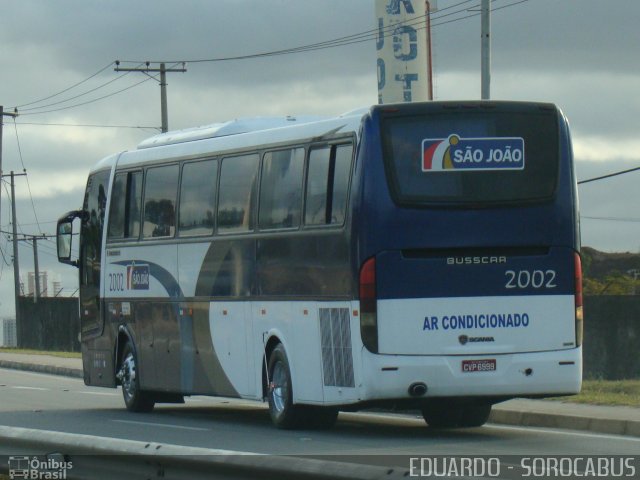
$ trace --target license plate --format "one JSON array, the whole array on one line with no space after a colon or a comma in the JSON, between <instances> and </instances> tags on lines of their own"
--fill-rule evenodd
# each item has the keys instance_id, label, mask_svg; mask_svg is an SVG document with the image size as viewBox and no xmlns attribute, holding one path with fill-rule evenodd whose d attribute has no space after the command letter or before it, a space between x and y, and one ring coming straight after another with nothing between
<instances>
[{"instance_id":1,"label":"license plate","mask_svg":"<svg viewBox=\"0 0 640 480\"><path fill-rule=\"evenodd\" d=\"M462 360L462 372L470 373L475 372L479 372L496 371L496 359L481 359L479 360Z\"/></svg>"}]
</instances>

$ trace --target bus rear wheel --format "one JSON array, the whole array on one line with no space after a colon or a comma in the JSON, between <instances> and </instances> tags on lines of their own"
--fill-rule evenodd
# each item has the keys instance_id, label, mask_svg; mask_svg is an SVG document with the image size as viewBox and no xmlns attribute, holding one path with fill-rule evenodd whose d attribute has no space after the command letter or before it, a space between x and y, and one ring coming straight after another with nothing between
<instances>
[{"instance_id":1,"label":"bus rear wheel","mask_svg":"<svg viewBox=\"0 0 640 480\"><path fill-rule=\"evenodd\" d=\"M139 370L137 358L135 350L129 342L124 346L121 365L118 375L122 387L123 397L127 410L134 412L148 412L152 411L155 405L155 401L149 392L142 391L140 387L138 374Z\"/></svg>"},{"instance_id":2,"label":"bus rear wheel","mask_svg":"<svg viewBox=\"0 0 640 480\"><path fill-rule=\"evenodd\" d=\"M486 423L490 415L492 406L491 404L476 404L448 405L444 402L431 403L422 408L422 415L427 424L432 428L469 428L482 426Z\"/></svg>"}]
</instances>

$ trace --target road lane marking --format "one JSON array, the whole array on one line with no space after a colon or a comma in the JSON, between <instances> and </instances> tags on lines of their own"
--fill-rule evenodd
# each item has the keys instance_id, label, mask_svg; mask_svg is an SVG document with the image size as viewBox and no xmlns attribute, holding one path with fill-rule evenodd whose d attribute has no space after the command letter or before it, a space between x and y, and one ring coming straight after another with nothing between
<instances>
[{"instance_id":1,"label":"road lane marking","mask_svg":"<svg viewBox=\"0 0 640 480\"><path fill-rule=\"evenodd\" d=\"M31 390L44 391L48 391L51 389L40 387L20 386L11 386L10 388L22 390Z\"/></svg>"},{"instance_id":2,"label":"road lane marking","mask_svg":"<svg viewBox=\"0 0 640 480\"><path fill-rule=\"evenodd\" d=\"M570 430L554 429L549 428L549 429L536 428L524 426L519 427L517 426L511 426L492 424L485 427L486 428L492 428L506 430L515 430L540 433L546 434L567 435L601 439L624 440L634 442L640 442L640 437L636 437L625 435L617 435L603 434L595 432L579 432Z\"/></svg>"},{"instance_id":3,"label":"road lane marking","mask_svg":"<svg viewBox=\"0 0 640 480\"><path fill-rule=\"evenodd\" d=\"M128 420L112 419L111 421L120 423L158 427L181 429L193 431L209 431L209 429L204 428L192 427L170 424L166 424L151 422L147 422Z\"/></svg>"},{"instance_id":4,"label":"road lane marking","mask_svg":"<svg viewBox=\"0 0 640 480\"><path fill-rule=\"evenodd\" d=\"M80 391L76 391L78 392L70 392L72 393L76 393L88 395L108 396L117 396L119 397L120 395L116 393L104 392L81 391Z\"/></svg>"}]
</instances>

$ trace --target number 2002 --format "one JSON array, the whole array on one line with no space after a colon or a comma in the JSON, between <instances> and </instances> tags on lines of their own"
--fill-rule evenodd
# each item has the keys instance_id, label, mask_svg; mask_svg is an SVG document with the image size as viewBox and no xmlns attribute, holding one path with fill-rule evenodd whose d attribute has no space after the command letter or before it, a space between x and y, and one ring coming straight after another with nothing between
<instances>
[{"instance_id":1,"label":"number 2002","mask_svg":"<svg viewBox=\"0 0 640 480\"><path fill-rule=\"evenodd\" d=\"M504 288L511 289L517 288L521 289L532 288L538 289L543 288L554 288L557 286L555 282L556 278L556 271L552 270L532 270L534 271L524 270L517 271L511 270L507 270L505 274L507 281Z\"/></svg>"},{"instance_id":2,"label":"number 2002","mask_svg":"<svg viewBox=\"0 0 640 480\"><path fill-rule=\"evenodd\" d=\"M124 291L124 274L120 273L113 274L109 273L109 291Z\"/></svg>"}]
</instances>

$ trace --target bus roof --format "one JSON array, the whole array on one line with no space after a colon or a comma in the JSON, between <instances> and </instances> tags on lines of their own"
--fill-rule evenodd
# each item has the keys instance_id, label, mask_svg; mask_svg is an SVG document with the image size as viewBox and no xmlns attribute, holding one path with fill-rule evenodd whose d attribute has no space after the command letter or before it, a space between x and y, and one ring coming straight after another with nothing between
<instances>
[{"instance_id":1,"label":"bus roof","mask_svg":"<svg viewBox=\"0 0 640 480\"><path fill-rule=\"evenodd\" d=\"M159 134L141 142L135 150L126 151L119 155L107 157L94 166L93 171L112 165L116 159L119 166L132 166L154 161L163 161L181 158L223 154L237 150L266 147L312 139L327 139L344 134L358 134L362 118L369 110L368 108L347 113L341 116L324 118L315 116L285 117L265 117L237 119L232 121Z\"/></svg>"},{"instance_id":2,"label":"bus roof","mask_svg":"<svg viewBox=\"0 0 640 480\"><path fill-rule=\"evenodd\" d=\"M137 148L141 149L174 144L206 139L259 131L268 130L302 124L327 120L327 117L311 116L296 117L294 116L287 116L285 117L266 117L244 118L237 119L230 121L174 131L156 135L145 140L140 143Z\"/></svg>"}]
</instances>

